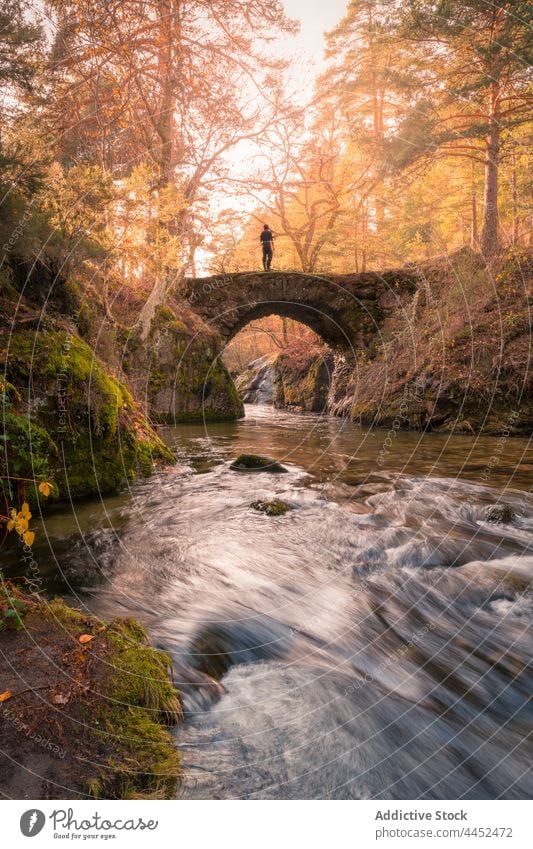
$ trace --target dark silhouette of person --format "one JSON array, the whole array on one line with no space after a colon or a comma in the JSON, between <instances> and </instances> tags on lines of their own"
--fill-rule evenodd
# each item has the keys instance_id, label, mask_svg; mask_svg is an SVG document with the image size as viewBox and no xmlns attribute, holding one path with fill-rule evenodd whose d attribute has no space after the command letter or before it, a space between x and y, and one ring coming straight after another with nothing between
<instances>
[{"instance_id":1,"label":"dark silhouette of person","mask_svg":"<svg viewBox=\"0 0 533 849\"><path fill-rule=\"evenodd\" d=\"M263 267L265 271L270 269L273 256L273 241L274 239L273 232L266 223L260 235L260 242L262 245L262 257Z\"/></svg>"}]
</instances>

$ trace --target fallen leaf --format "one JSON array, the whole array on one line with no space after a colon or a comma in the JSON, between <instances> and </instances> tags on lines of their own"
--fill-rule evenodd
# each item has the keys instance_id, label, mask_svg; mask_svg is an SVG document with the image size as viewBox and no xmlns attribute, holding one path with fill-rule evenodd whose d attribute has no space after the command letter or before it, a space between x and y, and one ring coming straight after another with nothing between
<instances>
[{"instance_id":1,"label":"fallen leaf","mask_svg":"<svg viewBox=\"0 0 533 849\"><path fill-rule=\"evenodd\" d=\"M78 639L81 644L86 644L93 640L95 635L83 634Z\"/></svg>"},{"instance_id":2,"label":"fallen leaf","mask_svg":"<svg viewBox=\"0 0 533 849\"><path fill-rule=\"evenodd\" d=\"M69 700L69 697L61 694L55 694L52 698L52 702L55 704L67 704Z\"/></svg>"},{"instance_id":3,"label":"fallen leaf","mask_svg":"<svg viewBox=\"0 0 533 849\"><path fill-rule=\"evenodd\" d=\"M7 690L0 694L0 702L2 702L6 701L11 698L13 694L10 690Z\"/></svg>"}]
</instances>

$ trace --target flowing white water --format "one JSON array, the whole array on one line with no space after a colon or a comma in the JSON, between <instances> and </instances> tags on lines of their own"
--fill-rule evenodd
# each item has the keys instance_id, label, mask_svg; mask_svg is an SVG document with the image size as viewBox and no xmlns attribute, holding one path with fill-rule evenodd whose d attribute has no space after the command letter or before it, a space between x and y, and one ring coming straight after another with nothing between
<instances>
[{"instance_id":1,"label":"flowing white water","mask_svg":"<svg viewBox=\"0 0 533 849\"><path fill-rule=\"evenodd\" d=\"M181 454L178 465L118 498L77 507L75 519L83 535L64 512L47 520L47 532L63 574L51 572L50 583L70 587L91 609L107 617L132 614L146 623L155 641L171 653L186 710L186 721L175 733L183 756L184 782L179 795L197 798L521 798L532 795L531 639L533 560L533 507L525 440L496 440L395 433L383 464L384 431L363 431L346 422L308 415L296 416L252 407L241 424L170 428L165 435ZM228 464L237 454L251 451L276 457L290 469L286 475L233 473ZM281 517L271 518L250 508L254 499L284 498L295 509ZM502 525L488 521L492 505L504 502L515 510L515 521Z\"/></svg>"}]
</instances>

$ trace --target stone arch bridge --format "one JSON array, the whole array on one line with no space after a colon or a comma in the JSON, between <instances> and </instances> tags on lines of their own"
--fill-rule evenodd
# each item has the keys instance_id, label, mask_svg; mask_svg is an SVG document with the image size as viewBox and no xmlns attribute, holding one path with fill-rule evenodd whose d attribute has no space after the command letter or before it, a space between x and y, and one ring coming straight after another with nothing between
<instances>
[{"instance_id":1,"label":"stone arch bridge","mask_svg":"<svg viewBox=\"0 0 533 849\"><path fill-rule=\"evenodd\" d=\"M401 310L411 298L419 284L419 271L415 267L381 272L369 272L346 275L318 275L305 273L276 271L224 274L198 279L185 280L185 296L191 308L219 333L226 343L251 321L273 314L294 319L309 326L334 350L347 352L355 348L368 347L379 332L386 317Z\"/></svg>"}]
</instances>

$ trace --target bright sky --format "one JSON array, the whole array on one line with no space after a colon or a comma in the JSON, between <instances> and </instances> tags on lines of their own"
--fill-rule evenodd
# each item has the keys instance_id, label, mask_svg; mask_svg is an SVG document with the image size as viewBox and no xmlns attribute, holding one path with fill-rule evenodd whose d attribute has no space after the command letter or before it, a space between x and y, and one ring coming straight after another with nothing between
<instances>
[{"instance_id":1,"label":"bright sky","mask_svg":"<svg viewBox=\"0 0 533 849\"><path fill-rule=\"evenodd\" d=\"M292 69L290 75L291 79L301 85L303 95L309 96L312 92L314 78L323 70L324 32L330 31L344 17L350 0L282 0L286 12L289 17L300 21L300 33L294 37L287 37L281 40L276 47L275 52L291 61Z\"/></svg>"},{"instance_id":2,"label":"bright sky","mask_svg":"<svg viewBox=\"0 0 533 849\"><path fill-rule=\"evenodd\" d=\"M294 49L295 45L298 44L320 61L322 57L323 43L323 33L332 29L344 16L350 0L282 0L288 17L301 20L301 33L295 38L290 40L293 48L291 55L295 56Z\"/></svg>"}]
</instances>

